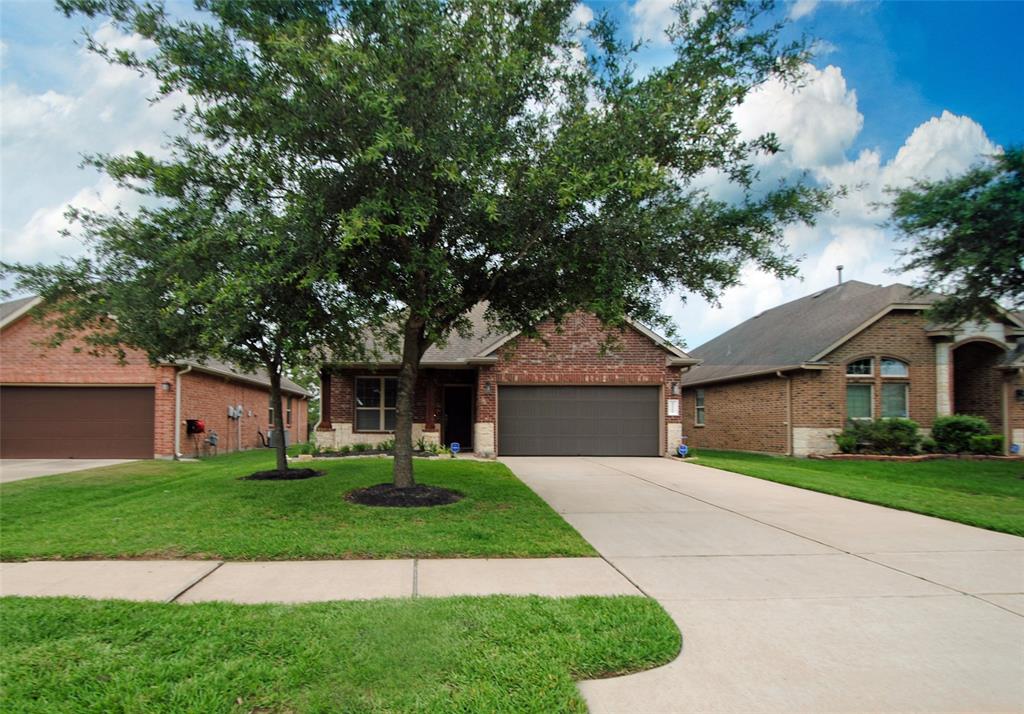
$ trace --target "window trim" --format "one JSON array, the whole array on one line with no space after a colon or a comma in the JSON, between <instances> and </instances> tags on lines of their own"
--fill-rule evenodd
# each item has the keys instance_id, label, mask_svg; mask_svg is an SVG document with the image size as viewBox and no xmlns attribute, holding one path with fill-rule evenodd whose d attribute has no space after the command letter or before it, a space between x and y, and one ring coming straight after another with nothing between
<instances>
[{"instance_id":1,"label":"window trim","mask_svg":"<svg viewBox=\"0 0 1024 714\"><path fill-rule=\"evenodd\" d=\"M910 381L889 381L882 384L880 388L880 398L879 402L880 418L886 419L901 418L910 419ZM893 386L903 386L905 413L902 415L893 416L884 414L884 388Z\"/></svg>"},{"instance_id":2,"label":"window trim","mask_svg":"<svg viewBox=\"0 0 1024 714\"><path fill-rule=\"evenodd\" d=\"M394 411L397 417L397 376L391 375L360 375L353 378L353 390L352 394L353 404L353 432L370 434L377 433L394 433L395 429L385 429L387 411ZM379 382L381 399L379 407L359 407L358 402L358 380L374 380ZM377 429L359 429L359 415L360 411L365 412L377 411L378 415ZM386 407L386 380L394 380L396 384L396 407Z\"/></svg>"},{"instance_id":3,"label":"window trim","mask_svg":"<svg viewBox=\"0 0 1024 714\"><path fill-rule=\"evenodd\" d=\"M907 361L896 357L886 356L879 357L879 376L885 379L909 379L910 375L910 363ZM883 364L887 361L901 363L906 371L902 374L885 374L883 370Z\"/></svg>"},{"instance_id":4,"label":"window trim","mask_svg":"<svg viewBox=\"0 0 1024 714\"><path fill-rule=\"evenodd\" d=\"M875 372L875 356L867 356L849 360L844 366L844 372L846 377L851 378L870 378L874 376ZM851 365L865 361L869 362L869 369L867 373L850 373L849 368L850 370Z\"/></svg>"},{"instance_id":5,"label":"window trim","mask_svg":"<svg viewBox=\"0 0 1024 714\"><path fill-rule=\"evenodd\" d=\"M846 414L846 421L871 421L875 419L874 383L865 381L861 382L848 382L846 388L844 405ZM863 417L851 417L849 414L849 408L848 391L852 387L867 387L869 391L869 416Z\"/></svg>"},{"instance_id":6,"label":"window trim","mask_svg":"<svg viewBox=\"0 0 1024 714\"><path fill-rule=\"evenodd\" d=\"M702 427L706 425L706 397L704 389L699 388L695 390L695 402L694 425L698 427Z\"/></svg>"},{"instance_id":7,"label":"window trim","mask_svg":"<svg viewBox=\"0 0 1024 714\"><path fill-rule=\"evenodd\" d=\"M275 427L273 398L272 394L268 394L268 427Z\"/></svg>"},{"instance_id":8,"label":"window trim","mask_svg":"<svg viewBox=\"0 0 1024 714\"><path fill-rule=\"evenodd\" d=\"M286 426L290 427L292 424L293 397L288 395L286 405L286 414L285 418Z\"/></svg>"}]
</instances>

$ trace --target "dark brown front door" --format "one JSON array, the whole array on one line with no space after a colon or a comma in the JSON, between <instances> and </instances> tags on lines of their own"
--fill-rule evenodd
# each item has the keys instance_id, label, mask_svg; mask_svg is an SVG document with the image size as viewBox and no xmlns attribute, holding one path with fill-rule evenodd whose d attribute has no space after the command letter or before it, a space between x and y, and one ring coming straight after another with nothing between
<instances>
[{"instance_id":1,"label":"dark brown front door","mask_svg":"<svg viewBox=\"0 0 1024 714\"><path fill-rule=\"evenodd\" d=\"M36 387L0 386L0 458L152 458L154 454L154 389L150 387Z\"/></svg>"},{"instance_id":2,"label":"dark brown front door","mask_svg":"<svg viewBox=\"0 0 1024 714\"><path fill-rule=\"evenodd\" d=\"M659 456L660 392L658 387L642 386L498 386L498 452L502 455L534 455Z\"/></svg>"},{"instance_id":3,"label":"dark brown front door","mask_svg":"<svg viewBox=\"0 0 1024 714\"><path fill-rule=\"evenodd\" d=\"M449 385L444 387L443 400L443 426L442 437L444 446L448 446L453 442L459 442L462 451L467 452L473 449L473 387L469 385Z\"/></svg>"}]
</instances>

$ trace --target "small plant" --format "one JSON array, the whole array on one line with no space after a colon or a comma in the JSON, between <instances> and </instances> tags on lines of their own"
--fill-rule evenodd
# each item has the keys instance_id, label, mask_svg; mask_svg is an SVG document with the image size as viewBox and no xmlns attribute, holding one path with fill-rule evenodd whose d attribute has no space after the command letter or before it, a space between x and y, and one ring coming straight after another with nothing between
<instances>
[{"instance_id":1,"label":"small plant","mask_svg":"<svg viewBox=\"0 0 1024 714\"><path fill-rule=\"evenodd\" d=\"M934 421L931 434L937 445L940 452L947 453L965 453L971 451L971 437L976 436L985 436L992 433L988 423L984 418L971 415L960 414L958 415L938 417Z\"/></svg>"},{"instance_id":2,"label":"small plant","mask_svg":"<svg viewBox=\"0 0 1024 714\"><path fill-rule=\"evenodd\" d=\"M369 444L360 442L361 443L356 443L352 445L352 450L356 453L362 453L367 451L371 448Z\"/></svg>"},{"instance_id":3,"label":"small plant","mask_svg":"<svg viewBox=\"0 0 1024 714\"><path fill-rule=\"evenodd\" d=\"M849 427L842 432L835 435L835 441L840 452L846 454L856 453L858 444L856 435L850 431Z\"/></svg>"},{"instance_id":4,"label":"small plant","mask_svg":"<svg viewBox=\"0 0 1024 714\"><path fill-rule=\"evenodd\" d=\"M428 450L425 438L421 435L416 442L416 450L420 452L425 452Z\"/></svg>"},{"instance_id":5,"label":"small plant","mask_svg":"<svg viewBox=\"0 0 1024 714\"><path fill-rule=\"evenodd\" d=\"M975 435L970 438L969 443L969 448L972 453L986 455L998 455L1003 452L1004 438L1002 435L992 434L987 435Z\"/></svg>"},{"instance_id":6,"label":"small plant","mask_svg":"<svg viewBox=\"0 0 1024 714\"><path fill-rule=\"evenodd\" d=\"M346 445L341 446L339 450L339 453L343 454L347 454L352 452L352 448L351 446L346 444Z\"/></svg>"},{"instance_id":7,"label":"small plant","mask_svg":"<svg viewBox=\"0 0 1024 714\"><path fill-rule=\"evenodd\" d=\"M394 450L395 446L395 439L386 439L386 440L379 442L377 446L378 450L386 452Z\"/></svg>"}]
</instances>

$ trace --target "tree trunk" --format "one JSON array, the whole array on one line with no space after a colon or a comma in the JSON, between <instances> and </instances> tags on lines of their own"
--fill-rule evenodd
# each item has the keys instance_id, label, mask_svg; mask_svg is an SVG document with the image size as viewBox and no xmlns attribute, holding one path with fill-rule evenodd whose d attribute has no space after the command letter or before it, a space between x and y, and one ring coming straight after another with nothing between
<instances>
[{"instance_id":1,"label":"tree trunk","mask_svg":"<svg viewBox=\"0 0 1024 714\"><path fill-rule=\"evenodd\" d=\"M279 366L272 366L267 368L270 378L270 395L274 420L274 429L279 433L275 449L276 453L276 470L281 471L288 471L287 453L284 435L284 425L281 389L281 372Z\"/></svg>"},{"instance_id":2,"label":"tree trunk","mask_svg":"<svg viewBox=\"0 0 1024 714\"><path fill-rule=\"evenodd\" d=\"M406 488L415 485L412 456L413 448L412 435L414 395L420 360L425 347L424 330L424 320L410 316L406 321L403 338L402 361L398 379L393 476L393 485L398 488Z\"/></svg>"}]
</instances>

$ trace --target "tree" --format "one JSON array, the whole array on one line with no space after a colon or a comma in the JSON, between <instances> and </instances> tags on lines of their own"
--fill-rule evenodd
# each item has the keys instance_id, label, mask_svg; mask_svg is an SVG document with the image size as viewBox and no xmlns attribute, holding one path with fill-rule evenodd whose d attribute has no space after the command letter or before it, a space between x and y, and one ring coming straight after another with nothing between
<instances>
[{"instance_id":1,"label":"tree","mask_svg":"<svg viewBox=\"0 0 1024 714\"><path fill-rule=\"evenodd\" d=\"M796 272L780 238L785 224L811 220L828 203L829 195L800 184L760 187L753 162L756 155L779 150L773 135L743 140L731 114L751 89L772 77L794 79L805 53L803 44L780 46L771 1L680 2L678 21L670 32L675 58L664 66L641 73L634 59L639 46L625 44L606 15L583 28L570 24L574 0L299 0L288 2L203 1L204 21L172 19L158 6L122 0L60 0L65 11L107 15L119 27L151 39L157 47L151 58L118 51L110 60L157 76L165 94L183 90L197 101L190 120L212 142L244 138L303 168L297 182L310 201L322 206L334 269L361 305L390 307L391 344L401 351L395 438L394 486L412 486L412 400L424 351L465 327L465 313L484 300L494 324L531 333L539 322L585 308L612 326L630 318L665 324L658 307L665 290L683 289L711 298L736 282L745 262L783 276ZM739 204L716 200L698 186L710 173L742 190Z\"/></svg>"},{"instance_id":2,"label":"tree","mask_svg":"<svg viewBox=\"0 0 1024 714\"><path fill-rule=\"evenodd\" d=\"M124 186L130 186L158 202L131 215L118 211L111 214L71 209L69 218L80 226L91 248L88 257L54 266L28 265L3 266L18 273L18 287L38 293L46 300L57 343L75 332L96 352L119 351L123 358L125 345L143 350L154 363L190 358L226 360L248 371L264 368L269 377L274 423L283 426L281 380L286 370L324 357L326 348L343 349L358 343L353 300L331 270L330 241L324 241L304 195L294 191L293 178L268 152L231 143L216 153L180 137L171 160L158 161L142 154L126 157L94 157L91 162ZM283 431L276 440L276 469L288 471Z\"/></svg>"},{"instance_id":3,"label":"tree","mask_svg":"<svg viewBox=\"0 0 1024 714\"><path fill-rule=\"evenodd\" d=\"M990 316L994 305L1020 310L1024 308L1024 147L1018 146L992 157L990 161L972 168L963 174L938 181L916 181L909 188L891 189L891 222L902 239L911 244L900 253L905 259L897 271L922 271L917 285L920 289L943 293L946 297L932 306L932 313L937 320L954 324Z\"/></svg>"}]
</instances>

